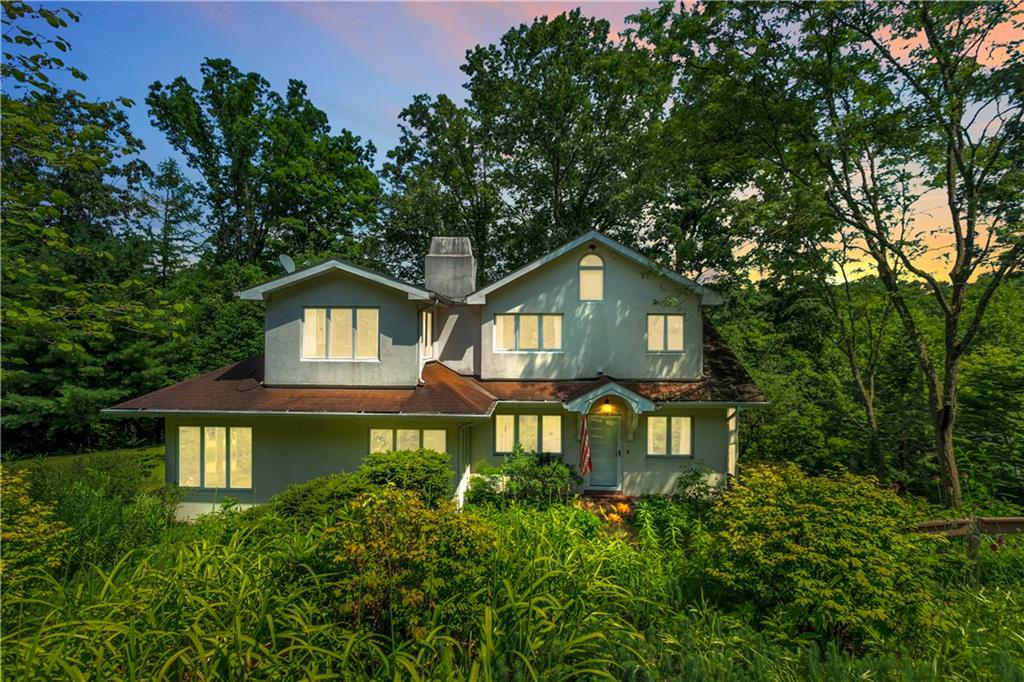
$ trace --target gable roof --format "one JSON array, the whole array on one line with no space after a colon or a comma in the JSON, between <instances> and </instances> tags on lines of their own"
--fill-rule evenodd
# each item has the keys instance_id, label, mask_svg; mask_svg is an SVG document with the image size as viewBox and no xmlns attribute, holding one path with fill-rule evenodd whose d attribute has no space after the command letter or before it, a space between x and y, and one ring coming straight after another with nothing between
<instances>
[{"instance_id":1,"label":"gable roof","mask_svg":"<svg viewBox=\"0 0 1024 682\"><path fill-rule=\"evenodd\" d=\"M341 271L399 291L405 292L410 300L428 300L437 298L436 294L398 279L337 259L332 259L285 275L256 286L238 292L238 296L244 300L267 300L271 293L332 271Z\"/></svg>"},{"instance_id":2,"label":"gable roof","mask_svg":"<svg viewBox=\"0 0 1024 682\"><path fill-rule=\"evenodd\" d=\"M704 306L721 305L724 301L718 293L694 281L679 274L663 268L642 254L596 231L589 231L534 261L520 268L503 278L469 295L465 301L470 304L484 304L488 294L499 289L540 268L563 255L591 242L596 242L625 258L645 268L650 268L671 281L700 295Z\"/></svg>"},{"instance_id":3,"label":"gable roof","mask_svg":"<svg viewBox=\"0 0 1024 682\"><path fill-rule=\"evenodd\" d=\"M432 361L423 366L422 383L416 386L383 388L367 387L268 386L263 383L263 356L256 356L122 403L102 411L107 414L138 416L180 414L400 415L468 417L489 417L497 403L504 401L559 402L571 410L597 397L610 393L631 398L641 411L649 411L651 403L679 403L760 404L767 400L713 326L704 320L704 371L701 378L694 380L671 380L613 379L607 376L566 380L532 380L484 379L459 374L440 362Z\"/></svg>"}]
</instances>

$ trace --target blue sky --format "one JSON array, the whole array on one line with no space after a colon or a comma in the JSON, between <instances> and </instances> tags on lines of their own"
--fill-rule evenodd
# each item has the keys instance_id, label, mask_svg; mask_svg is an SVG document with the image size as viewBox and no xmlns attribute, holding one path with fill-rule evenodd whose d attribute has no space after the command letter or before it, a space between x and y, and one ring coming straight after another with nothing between
<instances>
[{"instance_id":1,"label":"blue sky","mask_svg":"<svg viewBox=\"0 0 1024 682\"><path fill-rule=\"evenodd\" d=\"M464 74L458 69L468 48L497 41L505 30L540 15L552 16L581 4L550 2L484 3L140 2L58 3L76 10L82 20L62 32L72 45L68 61L85 72L90 80L76 86L91 98L128 97L136 102L130 113L133 131L145 141L144 158L152 165L174 153L161 134L150 125L144 100L151 82L169 82L181 74L198 86L200 64L205 57L228 57L240 70L260 72L277 91L283 91L290 77L306 82L311 100L328 114L333 130L346 128L377 145L377 165L398 139L397 116L417 93L445 93L460 99ZM583 2L584 13L608 18L614 31L624 27L624 17L653 2Z\"/></svg>"}]
</instances>

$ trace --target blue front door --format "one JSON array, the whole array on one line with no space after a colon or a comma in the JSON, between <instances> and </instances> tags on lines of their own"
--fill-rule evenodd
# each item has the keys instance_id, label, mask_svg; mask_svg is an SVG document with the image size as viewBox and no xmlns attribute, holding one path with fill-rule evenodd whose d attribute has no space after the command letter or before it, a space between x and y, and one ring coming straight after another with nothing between
<instances>
[{"instance_id":1,"label":"blue front door","mask_svg":"<svg viewBox=\"0 0 1024 682\"><path fill-rule=\"evenodd\" d=\"M587 420L592 464L592 470L589 475L588 484L590 488L609 489L617 489L621 487L620 477L619 446L620 417L616 416L589 416Z\"/></svg>"}]
</instances>

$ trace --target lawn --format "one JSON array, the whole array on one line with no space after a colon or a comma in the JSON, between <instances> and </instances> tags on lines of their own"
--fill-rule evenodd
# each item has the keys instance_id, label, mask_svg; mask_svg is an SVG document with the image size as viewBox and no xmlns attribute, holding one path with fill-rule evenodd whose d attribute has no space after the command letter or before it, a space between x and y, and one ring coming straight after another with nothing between
<instances>
[{"instance_id":1,"label":"lawn","mask_svg":"<svg viewBox=\"0 0 1024 682\"><path fill-rule=\"evenodd\" d=\"M42 466L51 467L67 467L90 458L103 458L111 456L138 457L144 461L149 475L144 484L146 491L156 490L164 485L165 473L165 448L163 444L143 447L96 451L76 454L42 456L5 462L5 465L18 468Z\"/></svg>"}]
</instances>

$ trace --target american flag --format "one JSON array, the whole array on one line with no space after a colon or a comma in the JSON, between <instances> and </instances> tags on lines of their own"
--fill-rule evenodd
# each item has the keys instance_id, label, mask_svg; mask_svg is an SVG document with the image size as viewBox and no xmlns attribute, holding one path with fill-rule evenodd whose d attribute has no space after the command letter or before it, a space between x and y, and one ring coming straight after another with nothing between
<instances>
[{"instance_id":1,"label":"american flag","mask_svg":"<svg viewBox=\"0 0 1024 682\"><path fill-rule=\"evenodd\" d=\"M587 425L587 418L585 414L582 418L582 424L581 447L579 468L581 475L586 475L592 471L592 464L589 441L589 435Z\"/></svg>"}]
</instances>

